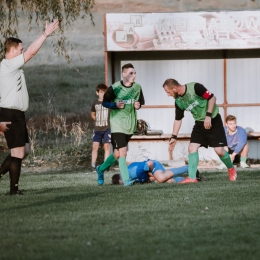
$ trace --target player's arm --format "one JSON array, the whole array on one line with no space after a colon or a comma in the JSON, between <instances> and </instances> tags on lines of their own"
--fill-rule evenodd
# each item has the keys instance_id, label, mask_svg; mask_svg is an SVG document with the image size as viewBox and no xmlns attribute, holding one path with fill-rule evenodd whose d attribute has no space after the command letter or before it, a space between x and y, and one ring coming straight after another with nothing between
<instances>
[{"instance_id":1,"label":"player's arm","mask_svg":"<svg viewBox=\"0 0 260 260\"><path fill-rule=\"evenodd\" d=\"M135 101L134 106L136 110L140 109L143 104L144 106L145 102L143 94L142 89L141 89L139 97L139 99Z\"/></svg>"},{"instance_id":2,"label":"player's arm","mask_svg":"<svg viewBox=\"0 0 260 260\"><path fill-rule=\"evenodd\" d=\"M119 101L115 102L114 101L116 97L113 89L112 86L110 86L105 93L103 99L102 106L110 109L117 109L118 107L118 102Z\"/></svg>"},{"instance_id":3,"label":"player's arm","mask_svg":"<svg viewBox=\"0 0 260 260\"><path fill-rule=\"evenodd\" d=\"M184 116L184 110L182 110L175 102L175 120L173 124L173 129L172 134L169 140L169 144L168 151L171 152L173 151L175 145L177 140L177 136L181 127L182 123L182 119Z\"/></svg>"},{"instance_id":4,"label":"player's arm","mask_svg":"<svg viewBox=\"0 0 260 260\"><path fill-rule=\"evenodd\" d=\"M210 129L212 125L211 124L211 117L214 107L216 103L216 98L213 93L212 93L205 88L202 84L196 83L194 87L195 89L195 93L199 96L203 98L208 100L208 107L206 116L204 121L204 125L205 129Z\"/></svg>"},{"instance_id":5,"label":"player's arm","mask_svg":"<svg viewBox=\"0 0 260 260\"><path fill-rule=\"evenodd\" d=\"M95 122L96 120L96 112L91 112L91 117Z\"/></svg>"},{"instance_id":6,"label":"player's arm","mask_svg":"<svg viewBox=\"0 0 260 260\"><path fill-rule=\"evenodd\" d=\"M33 41L26 51L24 53L24 63L28 62L32 57L34 57L45 41L47 37L51 34L57 29L59 28L59 23L58 19L55 19L53 22L49 23L46 20L46 24L45 31L34 41Z\"/></svg>"}]
</instances>

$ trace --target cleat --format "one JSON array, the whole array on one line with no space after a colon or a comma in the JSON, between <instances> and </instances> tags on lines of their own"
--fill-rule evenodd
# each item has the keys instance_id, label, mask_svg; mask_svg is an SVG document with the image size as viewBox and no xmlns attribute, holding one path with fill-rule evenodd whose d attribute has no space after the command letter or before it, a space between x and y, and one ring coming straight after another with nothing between
<instances>
[{"instance_id":1,"label":"cleat","mask_svg":"<svg viewBox=\"0 0 260 260\"><path fill-rule=\"evenodd\" d=\"M104 173L99 170L99 167L101 166L97 166L96 169L96 171L98 175L97 181L99 185L103 185L104 181Z\"/></svg>"},{"instance_id":2,"label":"cleat","mask_svg":"<svg viewBox=\"0 0 260 260\"><path fill-rule=\"evenodd\" d=\"M230 181L236 181L237 177L237 174L235 168L229 168L228 171Z\"/></svg>"},{"instance_id":3,"label":"cleat","mask_svg":"<svg viewBox=\"0 0 260 260\"><path fill-rule=\"evenodd\" d=\"M240 161L240 167L243 168L249 168L250 167L246 162L242 161L241 163Z\"/></svg>"},{"instance_id":4,"label":"cleat","mask_svg":"<svg viewBox=\"0 0 260 260\"><path fill-rule=\"evenodd\" d=\"M130 186L134 184L135 180L128 180L124 182L124 186Z\"/></svg>"},{"instance_id":5,"label":"cleat","mask_svg":"<svg viewBox=\"0 0 260 260\"><path fill-rule=\"evenodd\" d=\"M207 181L207 179L202 176L198 170L197 169L196 175L196 179L199 181Z\"/></svg>"},{"instance_id":6,"label":"cleat","mask_svg":"<svg viewBox=\"0 0 260 260\"><path fill-rule=\"evenodd\" d=\"M19 190L18 190L15 192L10 193L10 195L25 195Z\"/></svg>"},{"instance_id":7,"label":"cleat","mask_svg":"<svg viewBox=\"0 0 260 260\"><path fill-rule=\"evenodd\" d=\"M186 177L183 181L179 182L180 184L193 183L197 183L198 182L197 178L193 179L192 179L188 177Z\"/></svg>"}]
</instances>

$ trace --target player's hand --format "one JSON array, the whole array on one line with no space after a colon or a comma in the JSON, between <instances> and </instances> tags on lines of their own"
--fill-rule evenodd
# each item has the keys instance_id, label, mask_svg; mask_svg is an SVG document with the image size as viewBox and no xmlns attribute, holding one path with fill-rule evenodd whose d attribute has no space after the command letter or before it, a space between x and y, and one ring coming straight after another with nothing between
<instances>
[{"instance_id":1,"label":"player's hand","mask_svg":"<svg viewBox=\"0 0 260 260\"><path fill-rule=\"evenodd\" d=\"M48 23L48 21L46 21L45 32L47 36L51 35L55 30L59 28L59 23L58 19L54 19L51 23Z\"/></svg>"},{"instance_id":2,"label":"player's hand","mask_svg":"<svg viewBox=\"0 0 260 260\"><path fill-rule=\"evenodd\" d=\"M176 144L176 139L171 138L169 142L168 151L171 152L173 151Z\"/></svg>"},{"instance_id":3,"label":"player's hand","mask_svg":"<svg viewBox=\"0 0 260 260\"><path fill-rule=\"evenodd\" d=\"M135 100L134 105L135 109L139 109L140 107L140 102L139 102Z\"/></svg>"},{"instance_id":4,"label":"player's hand","mask_svg":"<svg viewBox=\"0 0 260 260\"><path fill-rule=\"evenodd\" d=\"M124 108L124 102L121 100L117 101L116 100L116 104L117 108L122 108L120 109Z\"/></svg>"},{"instance_id":5,"label":"player's hand","mask_svg":"<svg viewBox=\"0 0 260 260\"><path fill-rule=\"evenodd\" d=\"M8 125L12 123L10 122L1 122L0 125L0 130L2 133L2 135L4 131L8 130L7 124Z\"/></svg>"},{"instance_id":6,"label":"player's hand","mask_svg":"<svg viewBox=\"0 0 260 260\"><path fill-rule=\"evenodd\" d=\"M211 122L211 117L207 116L206 117L204 121L204 125L205 129L210 129L212 127Z\"/></svg>"}]
</instances>

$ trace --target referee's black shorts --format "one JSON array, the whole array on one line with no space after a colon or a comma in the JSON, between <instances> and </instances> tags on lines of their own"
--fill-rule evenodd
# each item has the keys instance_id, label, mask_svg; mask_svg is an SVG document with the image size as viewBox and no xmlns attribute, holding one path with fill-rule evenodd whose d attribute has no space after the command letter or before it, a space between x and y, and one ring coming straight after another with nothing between
<instances>
[{"instance_id":1,"label":"referee's black shorts","mask_svg":"<svg viewBox=\"0 0 260 260\"><path fill-rule=\"evenodd\" d=\"M25 118L25 113L22 111L14 109L2 108L1 107L0 114L0 122L11 122L11 124L7 126L9 129L4 132L8 148L11 149L13 148L25 146L26 143L29 143L29 139Z\"/></svg>"},{"instance_id":2,"label":"referee's black shorts","mask_svg":"<svg viewBox=\"0 0 260 260\"><path fill-rule=\"evenodd\" d=\"M190 143L195 143L202 144L200 145L207 148L210 147L222 147L227 146L226 136L224 130L223 123L220 114L218 114L214 119L213 117L211 121L212 127L209 129L205 129L204 125L204 121L195 121L195 124L192 131Z\"/></svg>"}]
</instances>

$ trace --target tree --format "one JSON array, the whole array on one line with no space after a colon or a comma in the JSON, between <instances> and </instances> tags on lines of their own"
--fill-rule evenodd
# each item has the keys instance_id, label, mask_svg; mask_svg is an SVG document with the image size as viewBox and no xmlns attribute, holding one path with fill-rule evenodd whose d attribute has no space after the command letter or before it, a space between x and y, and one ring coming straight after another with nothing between
<instances>
[{"instance_id":1,"label":"tree","mask_svg":"<svg viewBox=\"0 0 260 260\"><path fill-rule=\"evenodd\" d=\"M53 39L52 43L55 51L58 56L63 55L69 64L70 62L70 57L67 50L72 47L70 43L67 39L64 34L65 29L67 29L79 18L83 19L87 16L89 16L92 24L94 26L93 16L91 10L95 4L95 0L0 0L0 59L4 58L4 50L3 45L6 38L11 37L18 37L20 17L18 13L23 12L28 19L28 30L32 30L32 25L36 25L39 29L44 27L46 20L50 21L54 18L58 18L60 23L60 29Z\"/></svg>"}]
</instances>

